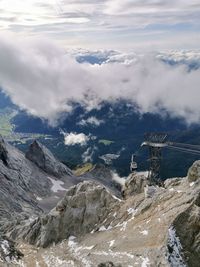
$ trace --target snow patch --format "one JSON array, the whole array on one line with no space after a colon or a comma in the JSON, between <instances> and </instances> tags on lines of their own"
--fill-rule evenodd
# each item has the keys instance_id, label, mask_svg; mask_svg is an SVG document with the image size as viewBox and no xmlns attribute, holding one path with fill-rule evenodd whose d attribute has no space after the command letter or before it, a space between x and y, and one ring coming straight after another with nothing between
<instances>
[{"instance_id":1,"label":"snow patch","mask_svg":"<svg viewBox=\"0 0 200 267\"><path fill-rule=\"evenodd\" d=\"M141 267L146 267L151 264L150 263L150 262L148 257L144 258L142 257L143 262L142 263Z\"/></svg>"},{"instance_id":2,"label":"snow patch","mask_svg":"<svg viewBox=\"0 0 200 267\"><path fill-rule=\"evenodd\" d=\"M144 230L140 232L142 234L146 236L148 235L148 231L146 230Z\"/></svg>"},{"instance_id":3,"label":"snow patch","mask_svg":"<svg viewBox=\"0 0 200 267\"><path fill-rule=\"evenodd\" d=\"M134 214L135 216L136 210L132 208L128 208L130 209L127 209L127 211L129 215Z\"/></svg>"},{"instance_id":4,"label":"snow patch","mask_svg":"<svg viewBox=\"0 0 200 267\"><path fill-rule=\"evenodd\" d=\"M1 243L1 247L3 251L3 252L5 255L9 255L10 251L9 252L10 247L8 241L7 240L3 240Z\"/></svg>"},{"instance_id":5,"label":"snow patch","mask_svg":"<svg viewBox=\"0 0 200 267\"><path fill-rule=\"evenodd\" d=\"M196 182L191 182L190 185L191 188L195 183Z\"/></svg>"},{"instance_id":6,"label":"snow patch","mask_svg":"<svg viewBox=\"0 0 200 267\"><path fill-rule=\"evenodd\" d=\"M42 201L42 198L38 196L35 194L34 195L36 199L36 200L41 201Z\"/></svg>"},{"instance_id":7,"label":"snow patch","mask_svg":"<svg viewBox=\"0 0 200 267\"><path fill-rule=\"evenodd\" d=\"M168 230L168 246L167 244L168 250L167 256L168 262L169 262L171 267L177 266L182 267L186 267L186 266L182 257L182 246L179 239L176 235L176 230L172 227L171 226Z\"/></svg>"},{"instance_id":8,"label":"snow patch","mask_svg":"<svg viewBox=\"0 0 200 267\"><path fill-rule=\"evenodd\" d=\"M109 247L112 247L114 245L115 241L116 240L112 240L107 243L109 243Z\"/></svg>"},{"instance_id":9,"label":"snow patch","mask_svg":"<svg viewBox=\"0 0 200 267\"><path fill-rule=\"evenodd\" d=\"M106 251L102 251L94 252L91 254L96 255L105 256L116 257L120 257L124 256L132 259L134 258L134 255L130 253L126 252L114 252L110 250L108 252Z\"/></svg>"},{"instance_id":10,"label":"snow patch","mask_svg":"<svg viewBox=\"0 0 200 267\"><path fill-rule=\"evenodd\" d=\"M77 259L82 262L83 266L84 267L92 267L93 265L87 258L86 260L86 256L82 255L81 256L81 251L87 249L85 250L90 250L94 247L93 246L89 247L83 247L81 246L79 247L77 242L75 242L76 237L72 236L70 236L68 240L68 245L70 249L70 251L76 259ZM66 265L64 266L69 266L67 265Z\"/></svg>"},{"instance_id":11,"label":"snow patch","mask_svg":"<svg viewBox=\"0 0 200 267\"><path fill-rule=\"evenodd\" d=\"M64 182L59 180L55 180L49 177L48 177L50 181L51 181L53 185L52 184L51 190L56 193L59 191L66 191L66 189L61 185L64 185Z\"/></svg>"},{"instance_id":12,"label":"snow patch","mask_svg":"<svg viewBox=\"0 0 200 267\"><path fill-rule=\"evenodd\" d=\"M104 226L102 226L99 228L99 232L103 231L107 231L107 228Z\"/></svg>"}]
</instances>

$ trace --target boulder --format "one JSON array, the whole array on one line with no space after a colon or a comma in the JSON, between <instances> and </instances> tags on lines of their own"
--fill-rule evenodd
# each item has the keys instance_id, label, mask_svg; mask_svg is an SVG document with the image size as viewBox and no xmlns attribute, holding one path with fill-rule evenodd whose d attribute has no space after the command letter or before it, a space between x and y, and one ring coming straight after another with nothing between
<instances>
[{"instance_id":1,"label":"boulder","mask_svg":"<svg viewBox=\"0 0 200 267\"><path fill-rule=\"evenodd\" d=\"M26 154L26 158L33 162L40 168L47 173L51 175L53 175L60 178L61 177L67 175L72 175L72 171L66 166L55 158L53 154L43 145L37 141L35 140L29 147L29 149Z\"/></svg>"}]
</instances>

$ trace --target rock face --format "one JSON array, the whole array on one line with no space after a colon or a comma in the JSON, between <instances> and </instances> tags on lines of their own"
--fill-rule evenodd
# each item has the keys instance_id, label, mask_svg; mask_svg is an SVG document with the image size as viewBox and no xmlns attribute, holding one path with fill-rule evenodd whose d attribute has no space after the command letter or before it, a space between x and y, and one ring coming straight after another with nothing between
<instances>
[{"instance_id":1,"label":"rock face","mask_svg":"<svg viewBox=\"0 0 200 267\"><path fill-rule=\"evenodd\" d=\"M174 222L174 226L176 230L176 232L180 240L185 256L189 266L199 266L200 260L200 202L198 201L197 201L192 205L184 212L178 216Z\"/></svg>"},{"instance_id":2,"label":"rock face","mask_svg":"<svg viewBox=\"0 0 200 267\"><path fill-rule=\"evenodd\" d=\"M0 190L0 221L4 218L15 218L18 214L22 213L31 214L36 214L41 211L37 204L36 197L35 199L34 194L38 196L43 197L47 195L50 191L51 183L46 174L40 170L37 166L25 158L24 154L18 150L8 144L2 139L0 141L0 179L1 183Z\"/></svg>"},{"instance_id":3,"label":"rock face","mask_svg":"<svg viewBox=\"0 0 200 267\"><path fill-rule=\"evenodd\" d=\"M29 149L26 154L26 158L33 162L40 168L44 171L49 174L60 178L63 176L68 175L72 175L72 171L63 164L56 159L53 155L47 148L37 141L35 141L30 145Z\"/></svg>"},{"instance_id":4,"label":"rock face","mask_svg":"<svg viewBox=\"0 0 200 267\"><path fill-rule=\"evenodd\" d=\"M102 164L96 164L92 169L92 170L88 172L84 175L82 177L86 180L94 180L99 183L100 183L105 186L111 190L117 195L119 196L120 195L121 187L117 183L113 181L113 171L108 167Z\"/></svg>"},{"instance_id":5,"label":"rock face","mask_svg":"<svg viewBox=\"0 0 200 267\"><path fill-rule=\"evenodd\" d=\"M50 245L54 242L56 243L62 240L67 238L71 235L80 236L84 235L88 233L94 229L95 225L98 225L104 221L108 214L112 209L118 202L104 187L94 182L84 182L73 187L68 190L65 196L50 213L44 216L38 218L32 223L28 227L23 234L25 238L29 243L34 244L38 246L46 247Z\"/></svg>"},{"instance_id":6,"label":"rock face","mask_svg":"<svg viewBox=\"0 0 200 267\"><path fill-rule=\"evenodd\" d=\"M122 194L125 199L126 199L131 196L136 195L140 193L143 193L144 191L145 186L148 184L147 179L144 174L132 173L127 179L124 186L123 186L122 190Z\"/></svg>"},{"instance_id":7,"label":"rock face","mask_svg":"<svg viewBox=\"0 0 200 267\"><path fill-rule=\"evenodd\" d=\"M64 191L71 186L78 183L81 179L71 176L71 171L64 165L58 162L50 152L42 145L42 150L38 149L40 152L37 160L39 166L40 158L42 162L40 167L30 160L20 151L6 142L0 137L0 214L0 221L10 219L16 219L16 216L21 216L25 218L31 215L37 215L42 212L41 208L45 205L39 207L38 203L41 200L54 195L57 191L62 189ZM30 159L35 159L36 155L34 150L30 149L28 154ZM34 142L34 147L38 147L38 143ZM62 176L62 181L58 180L58 176ZM55 173L56 176L51 175L48 173ZM43 165L43 169L39 168Z\"/></svg>"},{"instance_id":8,"label":"rock face","mask_svg":"<svg viewBox=\"0 0 200 267\"><path fill-rule=\"evenodd\" d=\"M194 163L190 168L188 172L188 179L190 182L194 182L199 179L200 179L200 161L195 161Z\"/></svg>"}]
</instances>

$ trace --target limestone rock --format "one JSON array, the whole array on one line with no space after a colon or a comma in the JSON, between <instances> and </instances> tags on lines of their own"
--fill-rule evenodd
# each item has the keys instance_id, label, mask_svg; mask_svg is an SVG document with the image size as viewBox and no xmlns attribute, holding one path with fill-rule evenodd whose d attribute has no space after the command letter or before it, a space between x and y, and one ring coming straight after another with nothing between
<instances>
[{"instance_id":1,"label":"limestone rock","mask_svg":"<svg viewBox=\"0 0 200 267\"><path fill-rule=\"evenodd\" d=\"M200 178L200 161L195 161L191 167L190 168L188 172L188 181L190 182L194 182Z\"/></svg>"},{"instance_id":2,"label":"limestone rock","mask_svg":"<svg viewBox=\"0 0 200 267\"><path fill-rule=\"evenodd\" d=\"M97 182L100 183L108 188L116 195L119 196L121 196L121 185L120 185L116 182L113 179L113 172L109 167L102 164L95 164L91 170L82 176L83 179L86 180L92 180Z\"/></svg>"},{"instance_id":3,"label":"limestone rock","mask_svg":"<svg viewBox=\"0 0 200 267\"><path fill-rule=\"evenodd\" d=\"M38 196L43 197L47 195L50 191L51 183L46 174L40 170L37 166L25 158L24 154L17 149L7 143L1 138L0 143L1 156L0 165L0 177L1 181L0 192L0 221L4 218L13 218L17 215L24 212L28 214L37 214L42 211L38 206L34 194Z\"/></svg>"},{"instance_id":4,"label":"limestone rock","mask_svg":"<svg viewBox=\"0 0 200 267\"><path fill-rule=\"evenodd\" d=\"M158 187L154 186L152 186L146 185L144 189L145 197L146 198L153 197L158 190Z\"/></svg>"},{"instance_id":5,"label":"limestone rock","mask_svg":"<svg viewBox=\"0 0 200 267\"><path fill-rule=\"evenodd\" d=\"M196 201L196 204L194 204L190 207L184 212L177 217L173 224L176 230L176 232L179 238L184 252L185 259L187 262L189 267L190 266L198 266L200 262L200 205L198 206Z\"/></svg>"},{"instance_id":6,"label":"limestone rock","mask_svg":"<svg viewBox=\"0 0 200 267\"><path fill-rule=\"evenodd\" d=\"M71 235L76 236L80 236L92 231L95 225L100 223L106 218L108 214L116 204L117 200L107 191L105 187L93 182L83 182L73 187L68 190L65 196L49 214L40 217L30 224L23 235L26 240L32 244L36 244L38 246L46 247L54 242L56 243L64 239L66 239Z\"/></svg>"},{"instance_id":7,"label":"limestone rock","mask_svg":"<svg viewBox=\"0 0 200 267\"><path fill-rule=\"evenodd\" d=\"M122 190L122 194L125 199L126 199L131 196L138 194L145 192L144 191L145 186L149 183L147 183L147 178L142 174L132 173L127 179L124 186L123 186Z\"/></svg>"},{"instance_id":8,"label":"limestone rock","mask_svg":"<svg viewBox=\"0 0 200 267\"><path fill-rule=\"evenodd\" d=\"M164 181L164 187L167 188L174 188L172 187L177 186L181 184L182 178L178 177L176 178L171 178Z\"/></svg>"},{"instance_id":9,"label":"limestone rock","mask_svg":"<svg viewBox=\"0 0 200 267\"><path fill-rule=\"evenodd\" d=\"M40 168L51 175L53 175L57 177L61 177L67 175L72 175L72 171L66 166L57 160L53 155L47 148L37 141L36 140L30 145L29 149L26 154L26 158L33 162Z\"/></svg>"}]
</instances>

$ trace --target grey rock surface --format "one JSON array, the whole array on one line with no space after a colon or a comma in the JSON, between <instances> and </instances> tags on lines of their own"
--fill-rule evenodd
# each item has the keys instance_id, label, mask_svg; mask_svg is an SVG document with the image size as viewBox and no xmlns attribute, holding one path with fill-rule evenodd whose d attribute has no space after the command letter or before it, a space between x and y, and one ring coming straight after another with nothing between
<instances>
[{"instance_id":1,"label":"grey rock surface","mask_svg":"<svg viewBox=\"0 0 200 267\"><path fill-rule=\"evenodd\" d=\"M95 225L99 225L100 223L104 221L107 216L116 205L119 201L104 187L94 182L84 182L70 188L67 192L65 196L49 214L39 217L28 226L22 234L26 241L32 244L39 246L46 247L50 245L55 242L56 243L62 240L67 238L71 235L81 236L86 234L93 230Z\"/></svg>"},{"instance_id":2,"label":"grey rock surface","mask_svg":"<svg viewBox=\"0 0 200 267\"><path fill-rule=\"evenodd\" d=\"M101 263L97 266L100 267L122 267L122 265L120 264L116 264L116 266L113 262L109 261L110 262Z\"/></svg>"},{"instance_id":3,"label":"grey rock surface","mask_svg":"<svg viewBox=\"0 0 200 267\"><path fill-rule=\"evenodd\" d=\"M15 247L15 242L5 237L1 236L0 237L0 262L4 262L5 266L11 262L20 260L24 255Z\"/></svg>"},{"instance_id":4,"label":"grey rock surface","mask_svg":"<svg viewBox=\"0 0 200 267\"><path fill-rule=\"evenodd\" d=\"M115 194L119 196L121 195L121 186L113 180L113 172L109 167L102 164L95 164L91 171L87 172L86 174L82 176L84 180L93 180L99 183L100 183L108 188Z\"/></svg>"},{"instance_id":5,"label":"grey rock surface","mask_svg":"<svg viewBox=\"0 0 200 267\"><path fill-rule=\"evenodd\" d=\"M57 192L62 189L64 191L71 186L80 182L80 180L70 175L66 175L62 177L62 181L59 182L58 177L53 176L38 167L35 163L31 161L20 151L6 142L0 137L0 222L4 219L11 219L15 220L18 216L26 217L30 215L37 215L41 213L43 208L46 204L42 206L41 204L43 199L50 197L54 198L54 195L56 195L55 201L59 202L59 195ZM62 170L58 173L62 174L71 173L62 163L58 163L53 156L48 156L48 166L55 166L57 175L59 170ZM47 151L43 146L43 150L48 152L47 155L53 155ZM63 186L60 186L61 182Z\"/></svg>"},{"instance_id":6,"label":"grey rock surface","mask_svg":"<svg viewBox=\"0 0 200 267\"><path fill-rule=\"evenodd\" d=\"M131 174L130 174L125 183L125 184L122 189L122 194L125 199L126 199L131 196L136 195L140 193L143 193L144 191L145 186L148 184L147 179L144 174L133 173Z\"/></svg>"},{"instance_id":7,"label":"grey rock surface","mask_svg":"<svg viewBox=\"0 0 200 267\"><path fill-rule=\"evenodd\" d=\"M195 161L191 167L189 168L188 173L188 178L189 182L194 182L199 179L200 179L200 161Z\"/></svg>"},{"instance_id":8,"label":"grey rock surface","mask_svg":"<svg viewBox=\"0 0 200 267\"><path fill-rule=\"evenodd\" d=\"M29 149L26 154L26 158L33 162L40 168L44 171L49 174L60 178L67 175L72 175L72 171L66 166L56 159L52 153L44 146L42 144L35 140L29 147Z\"/></svg>"},{"instance_id":9,"label":"grey rock surface","mask_svg":"<svg viewBox=\"0 0 200 267\"><path fill-rule=\"evenodd\" d=\"M0 159L0 220L3 218L15 218L17 214L22 213L32 214L37 214L42 211L38 206L35 196L45 197L50 191L51 183L46 174L40 170L37 166L25 158L24 154L18 150L2 140L0 142L1 151L3 150L6 155L6 165L4 160Z\"/></svg>"}]
</instances>

